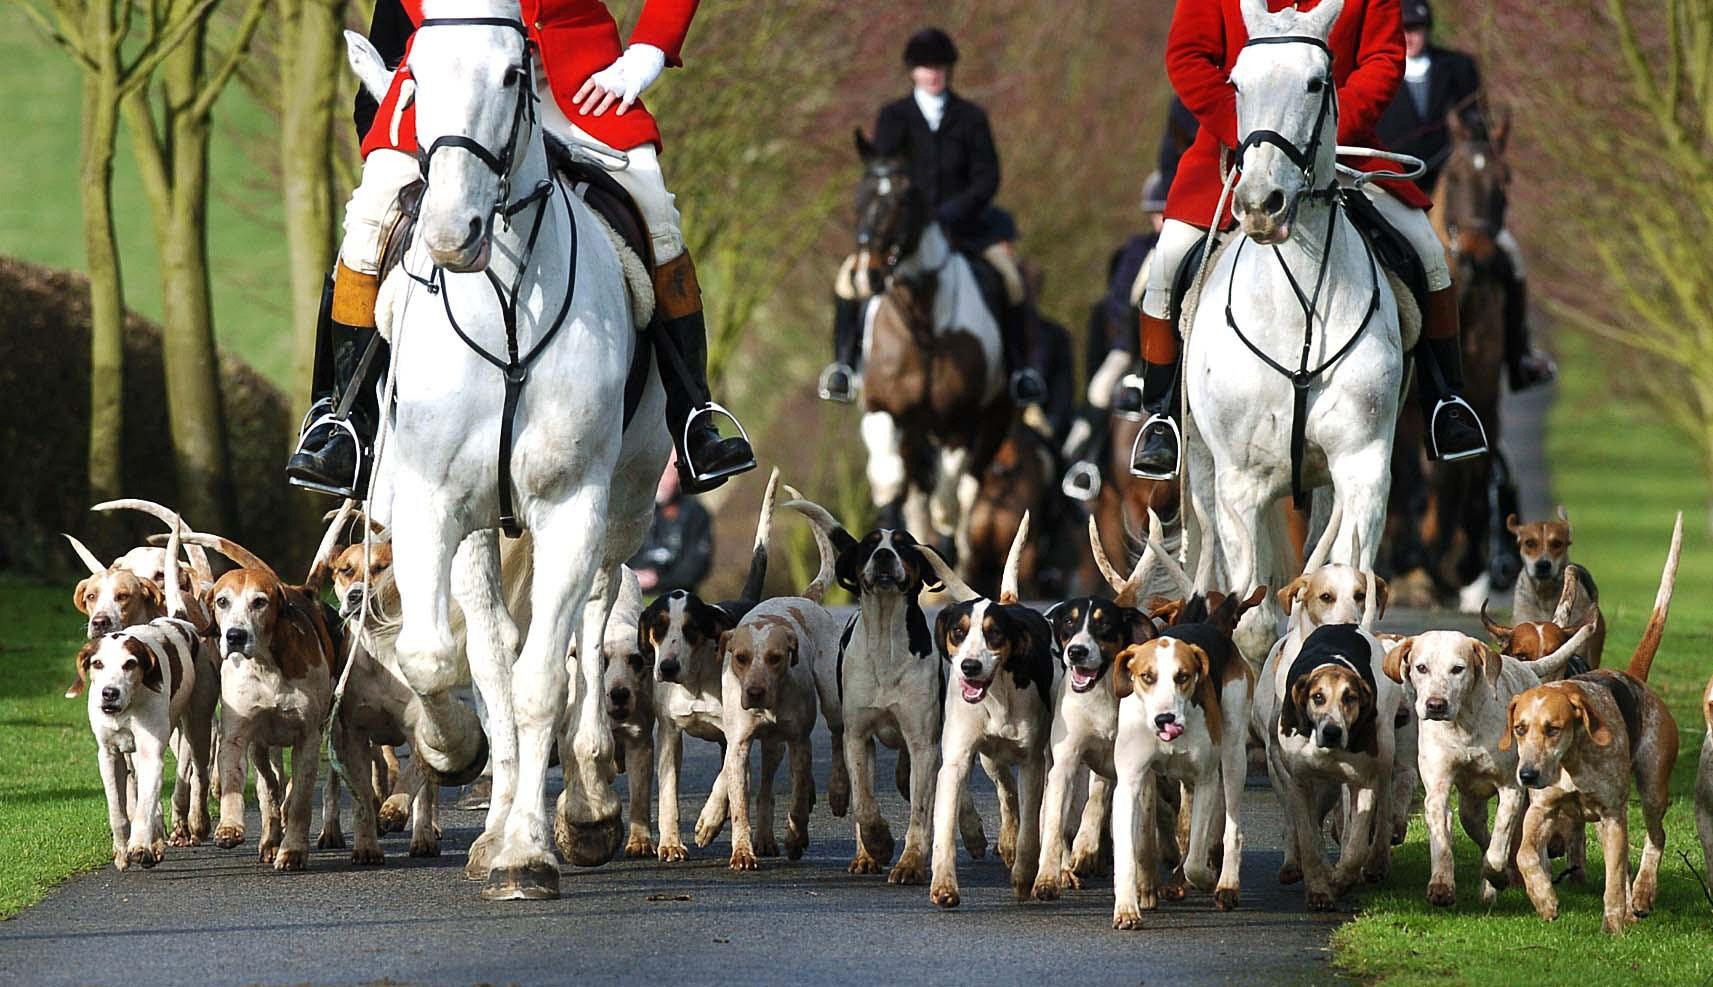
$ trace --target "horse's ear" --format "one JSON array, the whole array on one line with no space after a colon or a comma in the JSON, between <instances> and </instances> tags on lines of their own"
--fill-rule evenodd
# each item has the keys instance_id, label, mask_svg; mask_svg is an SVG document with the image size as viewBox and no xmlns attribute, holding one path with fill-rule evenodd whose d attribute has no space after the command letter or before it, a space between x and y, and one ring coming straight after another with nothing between
<instances>
[{"instance_id":1,"label":"horse's ear","mask_svg":"<svg viewBox=\"0 0 1713 987\"><path fill-rule=\"evenodd\" d=\"M368 38L357 32L346 30L344 34L348 64L372 97L378 101L383 101L392 84L392 74L388 69L383 58Z\"/></svg>"},{"instance_id":2,"label":"horse's ear","mask_svg":"<svg viewBox=\"0 0 1713 987\"><path fill-rule=\"evenodd\" d=\"M1265 28L1270 22L1272 14L1265 0L1240 0L1240 11L1248 36L1255 37L1263 33Z\"/></svg>"},{"instance_id":3,"label":"horse's ear","mask_svg":"<svg viewBox=\"0 0 1713 987\"><path fill-rule=\"evenodd\" d=\"M1456 107L1447 112L1445 122L1450 142L1453 146L1463 143L1469 139L1469 128L1464 119L1462 107Z\"/></svg>"},{"instance_id":4,"label":"horse's ear","mask_svg":"<svg viewBox=\"0 0 1713 987\"><path fill-rule=\"evenodd\" d=\"M866 137L861 128L853 128L854 145L861 160L866 163L870 161L877 156L876 149L870 140Z\"/></svg>"},{"instance_id":5,"label":"horse's ear","mask_svg":"<svg viewBox=\"0 0 1713 987\"><path fill-rule=\"evenodd\" d=\"M1491 119L1489 123L1489 136L1494 149L1501 155L1505 152L1511 127L1511 116L1509 110L1501 110L1491 114Z\"/></svg>"}]
</instances>

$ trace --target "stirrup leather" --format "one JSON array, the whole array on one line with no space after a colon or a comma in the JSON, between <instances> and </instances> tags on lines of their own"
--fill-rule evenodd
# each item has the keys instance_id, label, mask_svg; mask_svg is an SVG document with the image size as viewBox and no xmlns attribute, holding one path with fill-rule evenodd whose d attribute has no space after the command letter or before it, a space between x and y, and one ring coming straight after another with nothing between
<instances>
[{"instance_id":1,"label":"stirrup leather","mask_svg":"<svg viewBox=\"0 0 1713 987\"><path fill-rule=\"evenodd\" d=\"M1428 439L1435 460L1445 462L1456 462L1474 458L1485 454L1490 450L1484 426L1468 402L1459 396L1453 395L1441 399L1437 402L1430 416L1428 431ZM1445 454L1438 448L1437 426L1440 421L1441 412L1449 406L1457 406L1464 409L1480 437L1480 448L1453 454Z\"/></svg>"},{"instance_id":2,"label":"stirrup leather","mask_svg":"<svg viewBox=\"0 0 1713 987\"><path fill-rule=\"evenodd\" d=\"M680 439L679 445L688 472L697 484L703 484L726 478L755 468L757 464L753 453L748 461L717 472L705 472L689 459L689 437L697 421L706 416L718 416L730 421L746 444L750 441L747 432L741 422L727 409L717 402L711 401L693 410L686 420Z\"/></svg>"},{"instance_id":3,"label":"stirrup leather","mask_svg":"<svg viewBox=\"0 0 1713 987\"><path fill-rule=\"evenodd\" d=\"M1074 500L1085 503L1092 502L1098 498L1102 487L1102 478L1100 469L1093 463L1086 461L1077 461L1069 466L1061 482L1061 490L1064 495Z\"/></svg>"},{"instance_id":4,"label":"stirrup leather","mask_svg":"<svg viewBox=\"0 0 1713 987\"><path fill-rule=\"evenodd\" d=\"M855 393L860 379L854 369L840 362L835 362L824 368L817 380L817 393L821 400L842 403L852 403L855 399ZM833 375L842 370L845 374L849 389L844 396L835 395L831 390L830 381Z\"/></svg>"},{"instance_id":5,"label":"stirrup leather","mask_svg":"<svg viewBox=\"0 0 1713 987\"><path fill-rule=\"evenodd\" d=\"M1166 415L1155 414L1149 418L1138 433L1131 450L1131 474L1140 478L1158 481L1169 481L1177 476L1178 470L1167 472L1150 472L1138 470L1134 463L1151 430L1158 423L1169 429L1175 446L1178 452L1178 459L1181 468L1183 449L1182 434L1176 421Z\"/></svg>"},{"instance_id":6,"label":"stirrup leather","mask_svg":"<svg viewBox=\"0 0 1713 987\"><path fill-rule=\"evenodd\" d=\"M1119 389L1133 389L1140 393L1144 391L1142 375L1133 372L1127 374L1120 379ZM1121 410L1116 409L1118 403L1115 398L1113 402L1114 413L1124 420L1134 422L1142 422L1146 420L1144 413Z\"/></svg>"},{"instance_id":7,"label":"stirrup leather","mask_svg":"<svg viewBox=\"0 0 1713 987\"><path fill-rule=\"evenodd\" d=\"M315 419L304 431L305 435L317 428L326 425L342 430L351 438L355 449L355 468L348 487L339 487L307 480L288 474L288 483L298 487L343 498L363 499L364 493L359 487L367 471L369 452L349 417L341 418L330 412Z\"/></svg>"}]
</instances>

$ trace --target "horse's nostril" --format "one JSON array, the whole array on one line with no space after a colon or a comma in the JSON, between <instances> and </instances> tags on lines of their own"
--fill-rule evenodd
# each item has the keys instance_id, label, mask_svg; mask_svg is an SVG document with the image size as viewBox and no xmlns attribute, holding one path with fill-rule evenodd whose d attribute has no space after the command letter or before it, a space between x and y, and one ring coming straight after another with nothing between
<instances>
[{"instance_id":1,"label":"horse's nostril","mask_svg":"<svg viewBox=\"0 0 1713 987\"><path fill-rule=\"evenodd\" d=\"M1285 197L1282 191L1275 189L1266 197L1262 204L1263 210L1268 214L1272 214L1280 212L1284 208L1285 202Z\"/></svg>"}]
</instances>

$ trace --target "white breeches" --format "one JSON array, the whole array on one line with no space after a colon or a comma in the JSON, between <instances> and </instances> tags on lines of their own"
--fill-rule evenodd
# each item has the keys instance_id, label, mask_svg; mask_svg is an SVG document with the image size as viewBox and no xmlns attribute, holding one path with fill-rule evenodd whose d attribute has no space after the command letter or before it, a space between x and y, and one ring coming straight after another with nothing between
<instances>
[{"instance_id":1,"label":"white breeches","mask_svg":"<svg viewBox=\"0 0 1713 987\"><path fill-rule=\"evenodd\" d=\"M1379 187L1369 184L1363 189L1380 213L1410 244L1422 260L1428 292L1435 292L1451 287L1451 277L1445 250L1425 211L1406 206ZM1155 318L1167 318L1173 281L1185 257L1204 234L1203 230L1184 222L1170 219L1165 221L1148 270L1148 281L1142 297L1142 311Z\"/></svg>"},{"instance_id":2,"label":"white breeches","mask_svg":"<svg viewBox=\"0 0 1713 987\"><path fill-rule=\"evenodd\" d=\"M399 192L421 175L417 161L412 155L389 149L376 149L364 159L359 184L353 191L345 209L339 259L347 267L360 273L374 275L379 273L383 237L396 218Z\"/></svg>"}]
</instances>

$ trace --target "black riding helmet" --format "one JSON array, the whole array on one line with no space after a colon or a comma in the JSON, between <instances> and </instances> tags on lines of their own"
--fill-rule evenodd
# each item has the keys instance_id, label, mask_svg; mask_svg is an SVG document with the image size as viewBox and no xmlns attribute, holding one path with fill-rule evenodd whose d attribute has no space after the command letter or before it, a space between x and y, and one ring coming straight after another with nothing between
<instances>
[{"instance_id":1,"label":"black riding helmet","mask_svg":"<svg viewBox=\"0 0 1713 987\"><path fill-rule=\"evenodd\" d=\"M1428 0L1403 0L1401 17L1403 28L1431 28L1433 23L1433 15Z\"/></svg>"},{"instance_id":2,"label":"black riding helmet","mask_svg":"<svg viewBox=\"0 0 1713 987\"><path fill-rule=\"evenodd\" d=\"M907 68L922 66L951 66L958 61L958 50L948 34L936 27L927 27L916 32L908 40L904 50L903 59Z\"/></svg>"}]
</instances>

